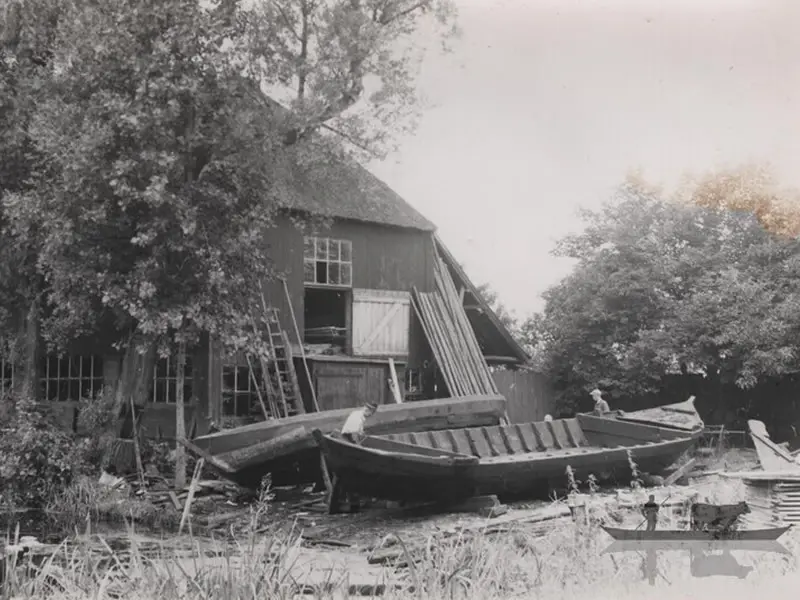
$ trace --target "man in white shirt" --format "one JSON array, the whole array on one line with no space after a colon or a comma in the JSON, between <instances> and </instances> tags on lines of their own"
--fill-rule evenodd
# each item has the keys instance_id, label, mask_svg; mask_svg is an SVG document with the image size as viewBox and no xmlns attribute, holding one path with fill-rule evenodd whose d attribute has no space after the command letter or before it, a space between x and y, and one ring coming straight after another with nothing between
<instances>
[{"instance_id":1,"label":"man in white shirt","mask_svg":"<svg viewBox=\"0 0 800 600\"><path fill-rule=\"evenodd\" d=\"M371 401L366 403L364 407L354 410L347 418L341 432L342 437L349 442L356 444L361 444L365 436L364 430L367 419L375 413L378 407L377 403ZM338 513L340 509L339 504L342 494L346 496L350 506L350 512L357 512L360 508L360 500L357 494L348 491L344 489L338 477L334 477L333 488L329 502L329 513L334 514Z\"/></svg>"}]
</instances>

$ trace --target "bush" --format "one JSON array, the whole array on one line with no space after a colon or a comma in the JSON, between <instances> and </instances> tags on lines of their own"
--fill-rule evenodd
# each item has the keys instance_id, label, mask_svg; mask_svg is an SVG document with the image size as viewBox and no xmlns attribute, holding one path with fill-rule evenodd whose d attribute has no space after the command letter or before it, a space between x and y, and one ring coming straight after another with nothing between
<instances>
[{"instance_id":1,"label":"bush","mask_svg":"<svg viewBox=\"0 0 800 600\"><path fill-rule=\"evenodd\" d=\"M17 507L38 508L45 506L53 491L67 487L84 464L79 454L80 445L76 444L74 436L66 432L33 406L18 400L14 412L0 426L0 478L0 504Z\"/></svg>"}]
</instances>

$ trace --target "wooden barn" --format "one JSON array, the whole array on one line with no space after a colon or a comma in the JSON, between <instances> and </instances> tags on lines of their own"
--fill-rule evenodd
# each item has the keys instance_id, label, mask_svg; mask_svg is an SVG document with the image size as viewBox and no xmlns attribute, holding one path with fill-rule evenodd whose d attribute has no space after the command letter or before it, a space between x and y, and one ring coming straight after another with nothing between
<instances>
[{"instance_id":1,"label":"wooden barn","mask_svg":"<svg viewBox=\"0 0 800 600\"><path fill-rule=\"evenodd\" d=\"M265 303L275 309L280 328L275 340L287 339L301 398L295 411L325 410L358 406L369 398L385 403L394 401L390 383L394 374L405 400L455 395L445 385L427 334L412 300L413 290L423 294L436 292L436 265L445 265L471 328L488 365L515 367L529 358L478 294L473 284L435 234L435 226L380 180L355 162L325 166L330 176L313 182L299 180L294 190L281 203L282 209L266 239L275 267L282 277L263 286ZM188 430L202 435L212 423L222 426L242 424L262 417L254 373L260 367L245 356L224 356L215 340L206 339L190 353L185 375L186 414ZM103 385L116 382L122 357L112 352L98 352L86 346L79 352L65 357L49 356L41 360L40 400L53 406L67 425L76 426L76 399L96 394ZM143 413L142 424L147 435L173 437L175 430L175 359L159 359L153 378L150 402ZM13 372L2 364L3 386L12 386Z\"/></svg>"}]
</instances>

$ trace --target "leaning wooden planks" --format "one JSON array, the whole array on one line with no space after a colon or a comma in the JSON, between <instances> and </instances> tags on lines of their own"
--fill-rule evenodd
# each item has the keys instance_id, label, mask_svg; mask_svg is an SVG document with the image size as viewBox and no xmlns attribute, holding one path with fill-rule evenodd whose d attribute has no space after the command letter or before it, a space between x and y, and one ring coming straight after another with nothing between
<instances>
[{"instance_id":1,"label":"leaning wooden planks","mask_svg":"<svg viewBox=\"0 0 800 600\"><path fill-rule=\"evenodd\" d=\"M498 394L497 388L465 310L461 297L457 291L449 271L441 258L437 255L435 266L438 274L436 278L437 285L441 290L442 295L449 303L451 312L459 326L460 332L463 337L463 342L467 348L467 356L475 373L479 378L487 393Z\"/></svg>"},{"instance_id":2,"label":"leaning wooden planks","mask_svg":"<svg viewBox=\"0 0 800 600\"><path fill-rule=\"evenodd\" d=\"M412 289L412 304L451 395L456 396L483 394L498 394L497 389L451 277L443 261L437 256L435 263L435 292L421 293L417 289Z\"/></svg>"}]
</instances>

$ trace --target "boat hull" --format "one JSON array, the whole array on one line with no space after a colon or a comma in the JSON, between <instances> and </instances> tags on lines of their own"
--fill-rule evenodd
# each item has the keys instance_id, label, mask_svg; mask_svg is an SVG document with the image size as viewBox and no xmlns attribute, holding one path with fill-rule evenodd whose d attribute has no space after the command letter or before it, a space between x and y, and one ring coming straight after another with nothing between
<instances>
[{"instance_id":1,"label":"boat hull","mask_svg":"<svg viewBox=\"0 0 800 600\"><path fill-rule=\"evenodd\" d=\"M611 416L580 415L573 419L421 433L394 434L369 439L364 447L353 450L346 456L337 455L341 448L333 444L322 449L329 466L341 476L354 491L392 500L429 499L432 494L428 488L451 490L445 500L474 495L494 494L506 499L537 496L553 488L568 487L567 467L571 468L576 478L585 481L590 473L600 482L615 479L630 482L632 477L629 457L635 461L640 472L657 473L670 465L700 439L703 431L700 425L692 431L621 421ZM420 452L454 453L479 459L476 463L465 465L456 472L437 473L435 481L423 482L425 475L419 474L415 489L407 489L404 484L393 484L394 473L410 454ZM398 444L392 468L380 473L371 465L369 472L363 465L379 463L370 446L381 440ZM382 484L374 484L379 476Z\"/></svg>"},{"instance_id":2,"label":"boat hull","mask_svg":"<svg viewBox=\"0 0 800 600\"><path fill-rule=\"evenodd\" d=\"M223 473L225 477L244 487L256 488L266 474L270 474L273 485L289 485L315 482L321 479L319 450L311 432L316 429L324 433L339 432L353 409L338 409L261 422L196 438L193 443L198 449L225 462L232 468L230 472ZM469 396L384 405L371 417L366 429L367 433L377 435L401 432L421 432L475 426L489 426L499 424L505 415L506 403L502 396ZM251 457L242 461L230 459L236 454L249 448L286 437L286 442L273 448L261 458ZM291 433L301 427L305 428L306 435L292 438Z\"/></svg>"},{"instance_id":3,"label":"boat hull","mask_svg":"<svg viewBox=\"0 0 800 600\"><path fill-rule=\"evenodd\" d=\"M406 447L402 444L376 438L368 438L363 445L353 444L332 435L323 436L320 432L318 443L326 459L327 466L341 481L345 489L356 492L368 497L387 498L399 501L431 502L442 501L455 501L475 494L468 471L477 463L477 458L447 453L439 453L422 448Z\"/></svg>"},{"instance_id":4,"label":"boat hull","mask_svg":"<svg viewBox=\"0 0 800 600\"><path fill-rule=\"evenodd\" d=\"M474 468L475 487L478 494L495 494L499 496L512 498L537 494L542 490L567 486L566 466L570 467L576 480L584 481L592 474L599 483L610 482L630 483L632 477L628 457L629 450L642 473L659 473L668 467L695 444L700 435L695 438L668 441L657 445L647 445L616 449L593 449L581 454L542 456L529 457L528 459L512 460L498 458L485 460Z\"/></svg>"},{"instance_id":5,"label":"boat hull","mask_svg":"<svg viewBox=\"0 0 800 600\"><path fill-rule=\"evenodd\" d=\"M733 542L740 541L775 541L789 530L790 526L776 528L752 530L736 530L725 533L709 531L675 530L658 530L654 531L636 530L631 530L601 526L615 541L654 542L704 542L727 541Z\"/></svg>"}]
</instances>

